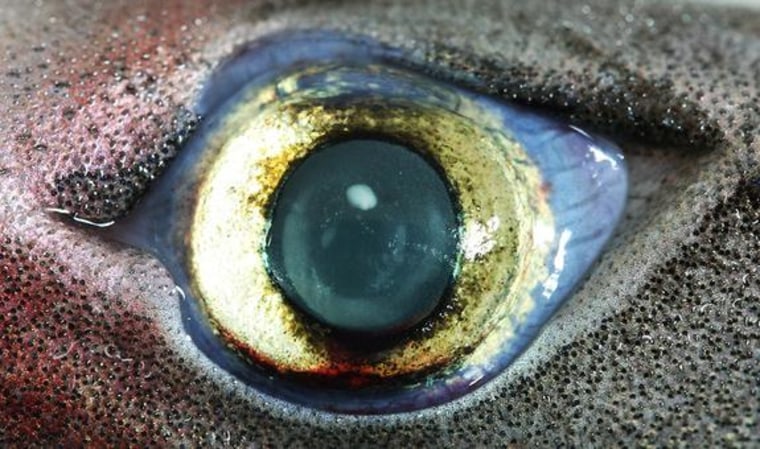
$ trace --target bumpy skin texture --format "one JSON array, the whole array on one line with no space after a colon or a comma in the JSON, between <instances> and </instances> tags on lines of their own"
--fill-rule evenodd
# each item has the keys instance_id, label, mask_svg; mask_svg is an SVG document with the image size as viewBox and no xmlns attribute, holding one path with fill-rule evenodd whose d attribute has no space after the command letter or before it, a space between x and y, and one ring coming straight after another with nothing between
<instances>
[{"instance_id":1,"label":"bumpy skin texture","mask_svg":"<svg viewBox=\"0 0 760 449\"><path fill-rule=\"evenodd\" d=\"M760 446L760 183L758 125L760 115L760 14L756 10L620 1L458 1L342 3L262 2L28 2L7 0L0 10L0 265L0 444L4 447L189 445L194 446L458 446ZM206 75L237 46L269 32L296 28L325 28L359 32L408 50L407 63L441 78L556 113L580 125L603 131L623 145L631 165L633 183L626 221L591 276L519 361L493 382L468 397L437 409L388 417L351 417L320 414L264 397L215 368L183 335L173 284L164 269L149 255L102 241L96 234L44 212L46 207L60 207L96 221L117 218L130 208L177 150L196 120L191 107Z\"/></svg>"}]
</instances>

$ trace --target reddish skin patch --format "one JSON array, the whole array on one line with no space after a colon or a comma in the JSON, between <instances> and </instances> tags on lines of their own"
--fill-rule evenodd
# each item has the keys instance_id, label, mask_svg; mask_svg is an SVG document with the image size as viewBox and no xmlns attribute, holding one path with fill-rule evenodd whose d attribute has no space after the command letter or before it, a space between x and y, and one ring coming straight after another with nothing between
<instances>
[{"instance_id":1,"label":"reddish skin patch","mask_svg":"<svg viewBox=\"0 0 760 449\"><path fill-rule=\"evenodd\" d=\"M1 58L5 69L0 80L0 101L3 105L0 127L13 141L3 141L0 166L20 190L34 195L18 202L0 216L0 229L21 229L19 240L0 242L0 366L9 368L0 370L0 446L14 446L29 443L75 447L145 446L168 440L160 426L169 420L165 397L177 396L170 370L158 371L162 362L182 365L148 317L126 311L128 302L131 309L140 309L141 298L109 297L100 291L98 278L87 281L67 273L78 271L79 263L108 263L86 246L88 237L60 244L68 247L72 266L48 253L44 227L26 228L16 220L28 214L51 227L63 224L39 218L41 209L50 205L50 191L55 174L79 169L87 172L110 171L156 152L155 143L174 131L171 120L179 107L188 106L198 86L195 75L202 72L197 56L204 37L192 24L213 9L199 2L162 1L163 13L150 2L105 6L88 10L55 10L60 5L50 5L48 10L33 10L38 16L24 18L23 25L44 30L33 44L14 37ZM166 79L177 75L187 85L174 85ZM15 36L13 27L4 27L5 32ZM174 428L175 437L183 434L182 428ZM203 32L214 32L214 26L207 26ZM4 20L16 24L16 16ZM146 370L156 371L146 378Z\"/></svg>"},{"instance_id":2,"label":"reddish skin patch","mask_svg":"<svg viewBox=\"0 0 760 449\"><path fill-rule=\"evenodd\" d=\"M170 368L187 364L167 344L160 331L148 317L126 311L125 300L109 298L91 288L84 280L72 277L56 266L57 261L44 255L35 255L35 250L27 246L6 241L0 250L0 271L3 283L0 299L0 365L7 368L0 372L0 444L13 446L32 441L44 447L61 444L66 447L143 447L170 443L169 435L161 429L170 421L180 419L172 414L176 408L190 410L193 404L177 382L177 373ZM181 437L185 429L180 425L173 428L173 438ZM200 382L188 375L183 381ZM176 402L166 401L170 397L176 398Z\"/></svg>"},{"instance_id":3,"label":"reddish skin patch","mask_svg":"<svg viewBox=\"0 0 760 449\"><path fill-rule=\"evenodd\" d=\"M54 261L44 257L30 256L24 248L7 249L14 247L6 245L0 252L0 270L4 287L0 295L0 326L2 330L1 365L5 367L0 373L0 426L4 430L0 441L56 441L66 446L102 446L115 443L106 441L97 434L90 434L84 429L71 429L72 424L92 422L93 418L84 406L83 397L86 392L77 384L84 367L89 375L105 379L115 371L109 368L112 362L102 349L109 343L96 331L107 327L115 330L111 336L116 341L130 342L141 329L141 318L122 315L117 331L115 322L110 321L91 327L88 315L90 298L82 292L84 283L76 279L68 279L49 267ZM124 385L112 385L108 388L115 392L125 392ZM125 440L135 440L135 435L125 434ZM56 323L67 322L67 327L59 328Z\"/></svg>"}]
</instances>

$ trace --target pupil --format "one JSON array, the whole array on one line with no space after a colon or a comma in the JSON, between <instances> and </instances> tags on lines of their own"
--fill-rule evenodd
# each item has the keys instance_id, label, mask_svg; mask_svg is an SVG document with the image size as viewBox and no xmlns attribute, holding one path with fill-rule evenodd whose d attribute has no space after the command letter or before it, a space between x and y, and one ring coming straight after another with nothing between
<instances>
[{"instance_id":1,"label":"pupil","mask_svg":"<svg viewBox=\"0 0 760 449\"><path fill-rule=\"evenodd\" d=\"M434 310L452 280L458 245L457 214L446 184L436 170L421 156L404 146L379 140L358 139L328 144L310 154L281 184L271 212L271 223L266 251L270 273L290 301L315 319L339 330L382 335L406 329L418 323Z\"/></svg>"}]
</instances>

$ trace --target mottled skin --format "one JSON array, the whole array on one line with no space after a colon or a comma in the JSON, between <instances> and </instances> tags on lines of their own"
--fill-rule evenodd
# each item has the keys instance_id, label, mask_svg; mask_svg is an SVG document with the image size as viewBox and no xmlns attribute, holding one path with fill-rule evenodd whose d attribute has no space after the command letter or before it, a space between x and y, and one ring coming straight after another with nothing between
<instances>
[{"instance_id":1,"label":"mottled skin","mask_svg":"<svg viewBox=\"0 0 760 449\"><path fill-rule=\"evenodd\" d=\"M30 2L6 0L0 9L0 277L0 446L201 446L503 446L721 446L760 447L760 168L760 91L760 14L755 10L650 4L646 2L485 1L373 2L368 6L323 2L308 7L296 2L102 2ZM331 28L361 32L408 50L407 63L440 77L522 103L532 104L609 135L625 148L634 179L627 219L592 275L520 360L489 386L447 406L418 413L385 417L352 417L321 414L264 397L215 368L182 333L173 283L161 266L147 254L102 241L97 235L45 211L45 207L60 207L96 221L120 217L178 148L193 122L192 103L206 75L233 48L261 34L294 27Z\"/></svg>"}]
</instances>

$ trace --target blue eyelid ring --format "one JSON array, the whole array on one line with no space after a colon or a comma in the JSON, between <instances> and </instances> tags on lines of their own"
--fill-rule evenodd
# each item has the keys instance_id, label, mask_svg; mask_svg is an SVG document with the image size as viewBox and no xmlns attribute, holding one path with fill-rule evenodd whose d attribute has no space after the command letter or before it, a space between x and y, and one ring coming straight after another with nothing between
<instances>
[{"instance_id":1,"label":"blue eyelid ring","mask_svg":"<svg viewBox=\"0 0 760 449\"><path fill-rule=\"evenodd\" d=\"M406 412L441 404L466 394L502 373L534 340L552 316L580 284L601 253L613 233L625 207L628 185L627 169L622 152L608 140L519 106L451 85L450 88L499 117L505 131L523 147L542 176L541 188L555 219L555 227L547 231L551 249L545 261L547 276L535 285L531 293L535 306L520 320L513 321L514 336L504 343L497 357L481 365L470 366L448 379L434 379L430 384L392 392L376 399L376 392L348 394L339 405L335 404L332 392L291 384L285 385L241 362L237 356L225 348L199 318L203 314L189 298L181 302L183 325L200 349L224 369L258 389L275 397L335 412L369 414ZM205 118L200 128L138 206L135 213L105 231L110 237L154 253L168 268L178 286L189 285L189 278L175 249L176 243L167 238L165 230L185 199L168 196L194 168L193 161L203 154L205 133L214 128L227 108L236 101L236 95L248 85L269 83L298 68L328 64L382 64L403 69L404 53L365 37L306 30L264 37L239 50L209 77L196 105L196 112ZM430 83L446 84L430 78Z\"/></svg>"}]
</instances>

